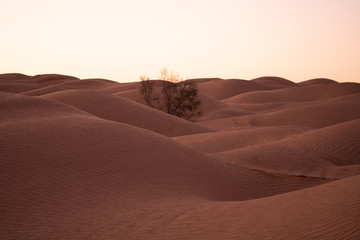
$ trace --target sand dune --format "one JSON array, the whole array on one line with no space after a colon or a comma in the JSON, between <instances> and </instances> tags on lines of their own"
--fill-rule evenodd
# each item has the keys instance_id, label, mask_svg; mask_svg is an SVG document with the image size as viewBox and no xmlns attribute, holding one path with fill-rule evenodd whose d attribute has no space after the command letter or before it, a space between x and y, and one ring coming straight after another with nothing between
<instances>
[{"instance_id":1,"label":"sand dune","mask_svg":"<svg viewBox=\"0 0 360 240\"><path fill-rule=\"evenodd\" d=\"M60 78L60 79L53 83L47 85L41 88L25 92L23 92L24 95L35 96L39 96L56 92L72 89L104 89L119 85L118 83L112 81L100 79L87 79L83 80L67 78L64 79Z\"/></svg>"},{"instance_id":2,"label":"sand dune","mask_svg":"<svg viewBox=\"0 0 360 240\"><path fill-rule=\"evenodd\" d=\"M280 137L274 141L265 141L270 138L264 129L257 137L264 136L263 142L258 141L251 144L247 142L232 146L231 150L219 148L211 152L216 152L227 161L254 169L270 172L301 176L302 175L315 177L334 178L340 178L354 175L360 173L360 162L359 155L360 143L358 140L360 137L359 132L360 124L359 120L355 120L319 129L311 130ZM207 141L203 137L201 142L184 142L190 145L201 146L196 148L202 150L208 146L210 147L211 139ZM245 138L249 136L246 133L250 131L243 130ZM175 138L181 140L186 141L186 137ZM253 130L249 132L255 135L256 131ZM256 141L256 138L252 137L250 141ZM232 140L233 144L240 141ZM336 167L338 166L348 166L346 167ZM270 134L271 137L276 134ZM220 134L219 140L222 139Z\"/></svg>"},{"instance_id":3,"label":"sand dune","mask_svg":"<svg viewBox=\"0 0 360 240\"><path fill-rule=\"evenodd\" d=\"M203 94L208 96L219 100L231 97L242 93L261 90L267 89L266 87L261 84L244 80L223 80L221 81L217 80L210 81L200 84L199 85L199 91Z\"/></svg>"},{"instance_id":4,"label":"sand dune","mask_svg":"<svg viewBox=\"0 0 360 240\"><path fill-rule=\"evenodd\" d=\"M10 83L10 82L13 83L26 82L30 81L27 79L31 77L23 74L17 73L9 73L7 74L0 74L0 82L3 83L3 82Z\"/></svg>"},{"instance_id":5,"label":"sand dune","mask_svg":"<svg viewBox=\"0 0 360 240\"><path fill-rule=\"evenodd\" d=\"M214 119L227 117L236 116L240 116L247 115L250 113L247 111L230 105L218 100L208 96L201 94L199 94L199 99L201 102L200 110L202 115L198 118L198 122L199 121Z\"/></svg>"},{"instance_id":6,"label":"sand dune","mask_svg":"<svg viewBox=\"0 0 360 240\"><path fill-rule=\"evenodd\" d=\"M104 79L83 79L81 80L67 81L60 84L57 84L57 86L62 86L67 87L73 89L81 88L82 89L101 89L108 88L119 85L119 83L111 81Z\"/></svg>"},{"instance_id":7,"label":"sand dune","mask_svg":"<svg viewBox=\"0 0 360 240\"><path fill-rule=\"evenodd\" d=\"M1 83L0 81L0 91L4 92L15 93L20 93L34 90L43 87L30 83Z\"/></svg>"},{"instance_id":8,"label":"sand dune","mask_svg":"<svg viewBox=\"0 0 360 240\"><path fill-rule=\"evenodd\" d=\"M300 102L271 102L267 103L225 103L228 105L234 107L236 107L244 111L246 111L253 114L260 113L273 112L271 111L283 110L289 108L295 108L300 106L304 106L304 103Z\"/></svg>"},{"instance_id":9,"label":"sand dune","mask_svg":"<svg viewBox=\"0 0 360 240\"><path fill-rule=\"evenodd\" d=\"M201 112L201 116L196 120L207 120L227 117L234 116L241 116L246 115L249 113L241 109L236 106L235 107L203 94L199 93L198 97L201 102L201 105L199 111ZM143 98L138 89L129 89L131 90L118 91L113 95L124 97L144 105L147 105Z\"/></svg>"},{"instance_id":10,"label":"sand dune","mask_svg":"<svg viewBox=\"0 0 360 240\"><path fill-rule=\"evenodd\" d=\"M45 74L33 76L32 77L20 74L2 74L0 77L0 91L15 93L21 93L27 95L34 96L38 96L55 92L64 90L73 89L98 89L115 88L123 85L116 82L104 79L83 79L81 80L75 77L63 75L55 74Z\"/></svg>"},{"instance_id":11,"label":"sand dune","mask_svg":"<svg viewBox=\"0 0 360 240\"><path fill-rule=\"evenodd\" d=\"M277 89L282 88L294 87L298 86L296 84L288 80L282 78L274 77L263 77L255 79L250 81L235 79L222 80L216 79L208 81L199 84L199 88L201 93L209 96L219 100L227 98L240 94L248 92L263 90Z\"/></svg>"},{"instance_id":12,"label":"sand dune","mask_svg":"<svg viewBox=\"0 0 360 240\"><path fill-rule=\"evenodd\" d=\"M292 140L291 145L295 147L301 148L307 151L316 153L324 156L324 158L337 165L343 165L360 164L360 119L350 121L334 125L328 127L305 133Z\"/></svg>"},{"instance_id":13,"label":"sand dune","mask_svg":"<svg viewBox=\"0 0 360 240\"><path fill-rule=\"evenodd\" d=\"M74 77L54 74L31 76L19 74L2 74L0 78L0 239L356 239L360 238L359 216L360 200L360 85L353 83L339 83L326 79L315 79L296 84L283 78L266 77L250 80L192 79L198 83L203 115L194 122L186 121L145 106L138 89L138 83L118 83L103 79L79 79Z\"/></svg>"},{"instance_id":14,"label":"sand dune","mask_svg":"<svg viewBox=\"0 0 360 240\"><path fill-rule=\"evenodd\" d=\"M281 88L296 87L297 85L297 84L286 79L278 77L265 76L265 77L256 78L249 81L261 84L268 87L268 89L276 89Z\"/></svg>"},{"instance_id":15,"label":"sand dune","mask_svg":"<svg viewBox=\"0 0 360 240\"><path fill-rule=\"evenodd\" d=\"M341 96L352 94L360 93L360 85L355 83L343 83L337 84L313 85L302 87L296 87L288 89L281 89L269 91L262 91L252 92L245 94L238 95L224 100L224 102L229 103L258 103L281 102L300 102L313 101L324 100Z\"/></svg>"},{"instance_id":16,"label":"sand dune","mask_svg":"<svg viewBox=\"0 0 360 240\"><path fill-rule=\"evenodd\" d=\"M359 99L360 95L351 95L346 99L338 98L332 100L298 104L294 108L293 105L284 105L291 107L282 108L272 111L268 111L264 113L258 113L250 115L210 120L200 122L201 125L210 128L217 130L232 129L251 126L277 126L288 125L317 128L324 127L339 123L360 118L360 103Z\"/></svg>"},{"instance_id":17,"label":"sand dune","mask_svg":"<svg viewBox=\"0 0 360 240\"><path fill-rule=\"evenodd\" d=\"M211 81L223 81L223 79L219 78L196 78L192 79L188 79L191 81L195 81L199 84L204 83Z\"/></svg>"},{"instance_id":18,"label":"sand dune","mask_svg":"<svg viewBox=\"0 0 360 240\"><path fill-rule=\"evenodd\" d=\"M299 86L305 86L319 84L327 84L338 83L334 80L325 78L315 78L317 79L312 79L308 80L298 83Z\"/></svg>"},{"instance_id":19,"label":"sand dune","mask_svg":"<svg viewBox=\"0 0 360 240\"><path fill-rule=\"evenodd\" d=\"M287 109L265 114L262 116L258 115L254 115L254 117L250 117L248 121L250 125L291 125L311 127L317 128L324 127L343 122L359 118L360 116L360 101L356 100L350 101L330 101L315 103L301 107Z\"/></svg>"},{"instance_id":20,"label":"sand dune","mask_svg":"<svg viewBox=\"0 0 360 240\"><path fill-rule=\"evenodd\" d=\"M290 126L283 126L279 127L267 127L247 128L239 130L225 131L220 131L208 133L197 134L185 136L178 137L172 138L181 143L194 148L202 152L207 153L222 152L240 148L259 144L263 144L271 142L278 140L307 131L309 128L298 127Z\"/></svg>"},{"instance_id":21,"label":"sand dune","mask_svg":"<svg viewBox=\"0 0 360 240\"><path fill-rule=\"evenodd\" d=\"M358 176L350 178L296 192L251 201L220 203L222 202L202 203L191 206L185 205L180 215L171 223L168 231L154 231L158 235L170 239L264 239L357 239L360 235L358 224L360 218L355 209L360 207L359 196L360 178ZM172 235L176 232L176 236Z\"/></svg>"},{"instance_id":22,"label":"sand dune","mask_svg":"<svg viewBox=\"0 0 360 240\"><path fill-rule=\"evenodd\" d=\"M0 74L0 91L4 92L17 93L18 93L31 90L38 88L42 87L41 86L33 84L29 79L31 77L23 74L19 74L13 73L15 74Z\"/></svg>"},{"instance_id":23,"label":"sand dune","mask_svg":"<svg viewBox=\"0 0 360 240\"><path fill-rule=\"evenodd\" d=\"M45 95L41 96L44 98L54 100L73 106L101 118L118 122L125 123L156 132L168 136L175 136L192 134L212 131L209 129L196 125L192 123L142 105L119 96L112 95L111 92L98 90L68 90Z\"/></svg>"},{"instance_id":24,"label":"sand dune","mask_svg":"<svg viewBox=\"0 0 360 240\"><path fill-rule=\"evenodd\" d=\"M130 99L131 100L141 104L146 105L146 102L142 96L139 90L137 89L130 89L128 90L121 91L123 90L121 90L115 93L114 94L114 95Z\"/></svg>"},{"instance_id":25,"label":"sand dune","mask_svg":"<svg viewBox=\"0 0 360 240\"><path fill-rule=\"evenodd\" d=\"M138 82L133 82L129 83L123 83L108 87L107 89L110 90L112 90L116 92L122 92L131 90L135 90L139 91L139 87L140 83Z\"/></svg>"},{"instance_id":26,"label":"sand dune","mask_svg":"<svg viewBox=\"0 0 360 240\"><path fill-rule=\"evenodd\" d=\"M39 75L31 76L29 80L34 82L37 83L56 84L60 82L67 81L75 80L79 80L78 78L71 76L56 74L41 74Z\"/></svg>"},{"instance_id":27,"label":"sand dune","mask_svg":"<svg viewBox=\"0 0 360 240\"><path fill-rule=\"evenodd\" d=\"M199 151L206 153L215 153L229 163L248 167L249 168L274 173L301 176L305 175L307 176L329 178L341 178L345 176L351 176L360 173L360 142L357 140L360 139L359 130L360 124L359 119L347 122L320 129L312 130L308 128L284 127L265 127L228 131L222 131L172 138L181 143L194 148ZM349 166L347 167L336 167L338 166Z\"/></svg>"},{"instance_id":28,"label":"sand dune","mask_svg":"<svg viewBox=\"0 0 360 240\"><path fill-rule=\"evenodd\" d=\"M48 101L37 98L25 96L18 94L13 94L0 92L0 107L0 117L2 125L8 123L6 122L25 121L29 119L36 118L60 117L66 114L83 114L88 115L84 112L83 112L76 108L63 104L52 101Z\"/></svg>"}]
</instances>

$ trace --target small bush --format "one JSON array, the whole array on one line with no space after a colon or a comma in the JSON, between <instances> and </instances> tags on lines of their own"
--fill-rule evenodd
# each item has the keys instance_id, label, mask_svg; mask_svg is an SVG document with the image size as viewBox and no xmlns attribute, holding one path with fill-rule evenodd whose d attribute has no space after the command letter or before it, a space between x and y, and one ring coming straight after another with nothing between
<instances>
[{"instance_id":1,"label":"small bush","mask_svg":"<svg viewBox=\"0 0 360 240\"><path fill-rule=\"evenodd\" d=\"M201 104L197 97L198 89L196 83L193 81L189 81L185 80L178 75L173 73L169 74L167 70L164 68L161 72L160 81L160 88L159 95L155 95L155 81L150 79L148 76L141 76L140 78L141 80L140 91L144 99L149 107L153 107L173 115L189 120L196 116L199 116L200 114L199 108ZM157 104L153 103L157 102Z\"/></svg>"}]
</instances>

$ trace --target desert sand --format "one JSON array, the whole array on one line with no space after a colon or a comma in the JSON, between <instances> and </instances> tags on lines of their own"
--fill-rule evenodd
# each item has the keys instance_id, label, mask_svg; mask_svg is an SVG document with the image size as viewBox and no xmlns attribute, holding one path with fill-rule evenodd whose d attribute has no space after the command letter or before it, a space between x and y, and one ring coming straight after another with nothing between
<instances>
[{"instance_id":1,"label":"desert sand","mask_svg":"<svg viewBox=\"0 0 360 240\"><path fill-rule=\"evenodd\" d=\"M360 239L360 83L341 83L328 79L313 79L298 83L278 77L263 77L251 80L197 79L202 115L190 122L146 106L139 92L139 83L119 83L103 79L79 79L75 77L53 74L30 76L19 74L1 74L0 82L0 239Z\"/></svg>"}]
</instances>

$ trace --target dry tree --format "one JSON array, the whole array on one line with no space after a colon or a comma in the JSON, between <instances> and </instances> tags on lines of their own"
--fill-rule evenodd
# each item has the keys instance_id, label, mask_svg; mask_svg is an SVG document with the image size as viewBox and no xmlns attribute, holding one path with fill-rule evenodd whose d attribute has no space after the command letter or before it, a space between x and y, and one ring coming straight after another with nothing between
<instances>
[{"instance_id":1,"label":"dry tree","mask_svg":"<svg viewBox=\"0 0 360 240\"><path fill-rule=\"evenodd\" d=\"M161 72L160 81L160 96L156 98L153 96L155 81L151 81L149 77L141 76L141 88L140 90L145 100L150 107L154 107L153 100L157 99L161 102L157 108L170 114L189 120L196 116L199 116L200 114L199 108L201 104L197 97L198 90L195 81L185 80L177 74L172 73L174 72L169 73L165 67Z\"/></svg>"},{"instance_id":2,"label":"dry tree","mask_svg":"<svg viewBox=\"0 0 360 240\"><path fill-rule=\"evenodd\" d=\"M140 78L141 80L140 91L144 99L149 107L153 107L153 98L154 100L153 94L155 82L150 80L150 78L151 77L142 75Z\"/></svg>"}]
</instances>

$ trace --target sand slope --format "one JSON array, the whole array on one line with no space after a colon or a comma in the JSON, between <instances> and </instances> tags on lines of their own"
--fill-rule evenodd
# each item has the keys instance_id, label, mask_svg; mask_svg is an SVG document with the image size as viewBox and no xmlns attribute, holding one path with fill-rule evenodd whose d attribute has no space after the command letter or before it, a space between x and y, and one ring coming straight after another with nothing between
<instances>
[{"instance_id":1,"label":"sand slope","mask_svg":"<svg viewBox=\"0 0 360 240\"><path fill-rule=\"evenodd\" d=\"M314 78L316 79L312 79L308 80L298 83L299 86L305 86L319 84L327 84L338 83L335 81L330 79L324 78Z\"/></svg>"},{"instance_id":2,"label":"sand slope","mask_svg":"<svg viewBox=\"0 0 360 240\"><path fill-rule=\"evenodd\" d=\"M67 90L41 96L44 98L58 101L78 108L101 118L118 122L130 124L142 128L146 129L168 136L175 136L192 134L212 131L204 127L198 126L192 123L167 114L134 102L122 97L111 94L111 92L98 90Z\"/></svg>"},{"instance_id":3,"label":"sand slope","mask_svg":"<svg viewBox=\"0 0 360 240\"><path fill-rule=\"evenodd\" d=\"M360 231L357 224L360 219L359 215L354 209L359 208L360 204L359 200L360 196L360 177L356 176L348 179L346 179L304 190L266 198L251 201L222 203L224 202L201 203L194 206L186 206L180 216L170 223L169 231L155 231L159 236L171 239L281 239L357 239L360 235Z\"/></svg>"},{"instance_id":4,"label":"sand slope","mask_svg":"<svg viewBox=\"0 0 360 240\"><path fill-rule=\"evenodd\" d=\"M264 76L266 77L261 77L250 80L252 82L253 82L264 85L265 86L269 89L287 88L292 87L296 87L297 85L297 84L292 82L289 80L283 78L271 76Z\"/></svg>"},{"instance_id":5,"label":"sand slope","mask_svg":"<svg viewBox=\"0 0 360 240\"><path fill-rule=\"evenodd\" d=\"M219 151L215 154L221 157L229 163L272 173L276 173L299 176L317 177L335 179L351 176L360 173L358 146L358 134L348 130L358 123L354 122L349 122L337 126L318 130L314 130L288 137L274 142L247 146L231 150ZM328 133L323 137L324 131ZM342 138L341 142L337 139Z\"/></svg>"},{"instance_id":6,"label":"sand slope","mask_svg":"<svg viewBox=\"0 0 360 240\"><path fill-rule=\"evenodd\" d=\"M207 153L222 152L254 145L267 143L282 139L292 135L301 133L305 131L309 130L309 128L296 127L292 126L283 126L279 127L267 127L247 128L238 130L226 131L218 131L209 133L197 134L185 136L178 137L172 138L181 143L194 148L202 152Z\"/></svg>"},{"instance_id":7,"label":"sand slope","mask_svg":"<svg viewBox=\"0 0 360 240\"><path fill-rule=\"evenodd\" d=\"M323 100L337 97L352 94L360 93L360 85L355 83L342 83L340 84L336 84L314 85L302 87L296 87L288 89L283 89L268 91L257 91L239 95L226 99L225 102L230 103L258 103L281 102L305 102L310 101Z\"/></svg>"},{"instance_id":8,"label":"sand slope","mask_svg":"<svg viewBox=\"0 0 360 240\"><path fill-rule=\"evenodd\" d=\"M343 97L322 101L318 101L300 104L286 104L279 107L263 113L257 113L249 115L237 117L229 117L211 120L206 120L199 123L203 126L215 129L231 129L249 126L273 126L290 125L317 128L324 127L339 123L360 118L360 94L355 95L351 95L342 99ZM238 107L241 108L242 104Z\"/></svg>"},{"instance_id":9,"label":"sand slope","mask_svg":"<svg viewBox=\"0 0 360 240\"><path fill-rule=\"evenodd\" d=\"M264 77L252 80L195 79L198 83L203 115L194 122L189 122L147 107L142 102L137 83L118 83L103 79L79 79L74 77L55 74L28 76L20 74L0 74L0 239L360 239L360 203L360 86L354 83L339 83L326 79L315 79L297 84L285 79L274 77Z\"/></svg>"},{"instance_id":10,"label":"sand slope","mask_svg":"<svg viewBox=\"0 0 360 240\"><path fill-rule=\"evenodd\" d=\"M262 85L255 82L252 82L244 80L234 80L230 79L230 80L214 80L199 84L199 91L203 94L213 98L221 100L222 99L228 98L238 94L259 90L268 89Z\"/></svg>"}]
</instances>

